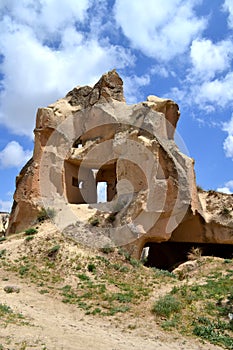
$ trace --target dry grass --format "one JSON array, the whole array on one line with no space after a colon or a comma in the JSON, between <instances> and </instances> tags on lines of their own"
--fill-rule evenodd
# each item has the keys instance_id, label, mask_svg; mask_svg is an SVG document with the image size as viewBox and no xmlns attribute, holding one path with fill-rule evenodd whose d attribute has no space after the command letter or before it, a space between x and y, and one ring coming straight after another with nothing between
<instances>
[{"instance_id":1,"label":"dry grass","mask_svg":"<svg viewBox=\"0 0 233 350\"><path fill-rule=\"evenodd\" d=\"M232 324L228 319L227 313L231 312L233 296L230 291L232 284L233 261L220 259L201 257L201 249L191 249L189 259L198 261L198 269L186 276L185 280L181 281L169 272L145 267L122 249L98 250L84 248L72 240L64 237L48 222L37 227L38 233L33 233L33 239L28 240L28 236L23 233L10 237L2 243L2 250L1 268L16 274L26 281L35 284L41 294L49 294L54 295L65 303L73 304L90 314L100 317L110 317L118 323L123 323L127 327L135 327L135 320L139 320L148 330L153 329L153 324L159 323L163 329L200 337L215 344L219 344L231 349L232 344L230 339L233 335ZM120 316L124 313L124 319Z\"/></svg>"}]
</instances>

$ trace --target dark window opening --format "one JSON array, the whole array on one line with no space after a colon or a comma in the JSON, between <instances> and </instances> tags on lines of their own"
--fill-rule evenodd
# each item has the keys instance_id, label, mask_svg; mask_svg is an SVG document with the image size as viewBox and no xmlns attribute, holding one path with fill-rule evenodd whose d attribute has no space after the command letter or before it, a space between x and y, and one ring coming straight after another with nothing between
<instances>
[{"instance_id":1,"label":"dark window opening","mask_svg":"<svg viewBox=\"0 0 233 350\"><path fill-rule=\"evenodd\" d=\"M72 177L72 186L77 187L79 187L79 183L77 178Z\"/></svg>"},{"instance_id":2,"label":"dark window opening","mask_svg":"<svg viewBox=\"0 0 233 350\"><path fill-rule=\"evenodd\" d=\"M73 177L72 178L72 186L76 187L80 189L83 189L84 187L84 181L79 181L77 178Z\"/></svg>"},{"instance_id":3,"label":"dark window opening","mask_svg":"<svg viewBox=\"0 0 233 350\"><path fill-rule=\"evenodd\" d=\"M83 142L80 137L79 139L77 139L74 143L72 147L75 148L79 148L83 147Z\"/></svg>"}]
</instances>

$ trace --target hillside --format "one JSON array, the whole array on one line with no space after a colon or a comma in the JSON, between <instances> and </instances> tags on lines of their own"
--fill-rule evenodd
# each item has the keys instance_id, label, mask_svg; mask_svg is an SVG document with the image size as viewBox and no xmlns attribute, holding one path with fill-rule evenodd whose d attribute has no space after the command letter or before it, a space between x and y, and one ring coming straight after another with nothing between
<instances>
[{"instance_id":1,"label":"hillside","mask_svg":"<svg viewBox=\"0 0 233 350\"><path fill-rule=\"evenodd\" d=\"M208 350L225 348L233 349L233 325L230 319L233 309L232 279L233 273L233 260L208 257L201 257L198 251L192 251L190 262L179 267L174 273L145 267L122 249L104 248L99 250L89 249L64 236L47 220L24 232L1 239L0 252L1 259L0 280L0 312L1 318L0 349L38 349L42 350L77 349L81 350L94 349L137 349L153 350L158 349L199 349Z\"/></svg>"}]
</instances>

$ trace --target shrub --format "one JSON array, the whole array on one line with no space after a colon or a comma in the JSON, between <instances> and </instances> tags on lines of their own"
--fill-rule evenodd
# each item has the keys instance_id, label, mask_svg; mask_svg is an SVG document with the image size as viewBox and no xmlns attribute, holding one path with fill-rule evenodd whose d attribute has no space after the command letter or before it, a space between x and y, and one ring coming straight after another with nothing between
<instances>
[{"instance_id":1,"label":"shrub","mask_svg":"<svg viewBox=\"0 0 233 350\"><path fill-rule=\"evenodd\" d=\"M225 322L221 322L221 321L214 322L211 320L205 317L199 317L196 322L194 322L193 334L211 342L211 343L216 344L222 345L229 349L233 349L233 341L232 337L225 331L230 329L230 325Z\"/></svg>"},{"instance_id":2,"label":"shrub","mask_svg":"<svg viewBox=\"0 0 233 350\"><path fill-rule=\"evenodd\" d=\"M200 192L204 192L203 188L199 185L197 185L197 191Z\"/></svg>"},{"instance_id":3,"label":"shrub","mask_svg":"<svg viewBox=\"0 0 233 350\"><path fill-rule=\"evenodd\" d=\"M2 258L6 253L6 249L2 249L4 250L0 250L0 258Z\"/></svg>"},{"instance_id":4,"label":"shrub","mask_svg":"<svg viewBox=\"0 0 233 350\"><path fill-rule=\"evenodd\" d=\"M60 245L57 245L53 246L53 247L49 249L48 254L49 257L52 257L57 254L60 248Z\"/></svg>"},{"instance_id":5,"label":"shrub","mask_svg":"<svg viewBox=\"0 0 233 350\"><path fill-rule=\"evenodd\" d=\"M170 295L166 295L162 297L154 304L153 310L152 310L156 315L165 317L169 318L173 313L178 313L181 309L182 306L180 302L174 296Z\"/></svg>"},{"instance_id":6,"label":"shrub","mask_svg":"<svg viewBox=\"0 0 233 350\"><path fill-rule=\"evenodd\" d=\"M8 306L5 304L0 303L0 315L3 316L5 314L9 313L13 313L12 309Z\"/></svg>"},{"instance_id":7,"label":"shrub","mask_svg":"<svg viewBox=\"0 0 233 350\"><path fill-rule=\"evenodd\" d=\"M188 252L187 256L188 260L196 260L201 258L202 253L202 249L198 247L197 248L193 247L192 247L190 251Z\"/></svg>"},{"instance_id":8,"label":"shrub","mask_svg":"<svg viewBox=\"0 0 233 350\"><path fill-rule=\"evenodd\" d=\"M228 207L223 207L221 211L220 210L220 215L227 217L231 216L230 215L230 209L226 208Z\"/></svg>"},{"instance_id":9,"label":"shrub","mask_svg":"<svg viewBox=\"0 0 233 350\"><path fill-rule=\"evenodd\" d=\"M88 219L90 220L88 220L91 225L94 226L98 226L100 223L100 221L98 217L94 216L90 218Z\"/></svg>"},{"instance_id":10,"label":"shrub","mask_svg":"<svg viewBox=\"0 0 233 350\"><path fill-rule=\"evenodd\" d=\"M38 231L38 230L34 228L30 228L24 231L25 235L29 236L32 235L36 234Z\"/></svg>"},{"instance_id":11,"label":"shrub","mask_svg":"<svg viewBox=\"0 0 233 350\"><path fill-rule=\"evenodd\" d=\"M90 279L87 275L83 274L78 274L78 278L83 281L89 281Z\"/></svg>"},{"instance_id":12,"label":"shrub","mask_svg":"<svg viewBox=\"0 0 233 350\"><path fill-rule=\"evenodd\" d=\"M116 219L116 213L112 213L108 215L110 216L107 217L107 221L111 223L113 223Z\"/></svg>"},{"instance_id":13,"label":"shrub","mask_svg":"<svg viewBox=\"0 0 233 350\"><path fill-rule=\"evenodd\" d=\"M41 208L40 212L38 214L37 218L38 222L42 222L48 219L52 219L56 216L54 215L56 214L54 209L53 208L49 208L45 209L46 208Z\"/></svg>"},{"instance_id":14,"label":"shrub","mask_svg":"<svg viewBox=\"0 0 233 350\"><path fill-rule=\"evenodd\" d=\"M91 263L89 263L87 267L89 272L95 272L96 271L96 267L95 264Z\"/></svg>"},{"instance_id":15,"label":"shrub","mask_svg":"<svg viewBox=\"0 0 233 350\"><path fill-rule=\"evenodd\" d=\"M34 237L32 234L31 236L27 236L25 239L26 242L28 242L34 239Z\"/></svg>"},{"instance_id":16,"label":"shrub","mask_svg":"<svg viewBox=\"0 0 233 350\"><path fill-rule=\"evenodd\" d=\"M100 251L104 253L104 254L108 254L114 252L114 247L108 246L109 245L105 246L101 248L100 247Z\"/></svg>"}]
</instances>

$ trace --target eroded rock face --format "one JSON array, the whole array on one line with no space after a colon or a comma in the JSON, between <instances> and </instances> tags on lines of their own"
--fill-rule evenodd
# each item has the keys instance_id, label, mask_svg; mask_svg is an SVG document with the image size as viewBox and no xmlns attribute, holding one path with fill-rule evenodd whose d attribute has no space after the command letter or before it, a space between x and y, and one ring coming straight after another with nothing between
<instances>
[{"instance_id":1,"label":"eroded rock face","mask_svg":"<svg viewBox=\"0 0 233 350\"><path fill-rule=\"evenodd\" d=\"M5 236L7 230L9 219L9 214L5 212L0 212L0 237L3 236Z\"/></svg>"},{"instance_id":2,"label":"eroded rock face","mask_svg":"<svg viewBox=\"0 0 233 350\"><path fill-rule=\"evenodd\" d=\"M15 202L11 213L8 233L20 232L34 223L41 208L52 208L55 214L54 221L61 230L92 246L107 245L124 245L135 257L140 257L141 250L146 242L171 240L233 243L232 224L232 195L226 203L231 209L228 219L220 220L216 212L214 216L208 215L207 203L210 198L197 192L194 170L194 163L192 159L180 152L174 140L175 129L180 115L178 105L173 101L150 95L145 102L130 106L125 103L122 80L114 70L102 76L93 88L88 86L75 88L63 98L47 107L38 109L35 132L35 144L33 157L24 167L17 178L17 185L14 197ZM99 196L97 188L100 184L105 196L104 203L98 203ZM90 224L88 209L91 217L95 211L96 225ZM82 232L88 233L83 237Z\"/></svg>"}]
</instances>

